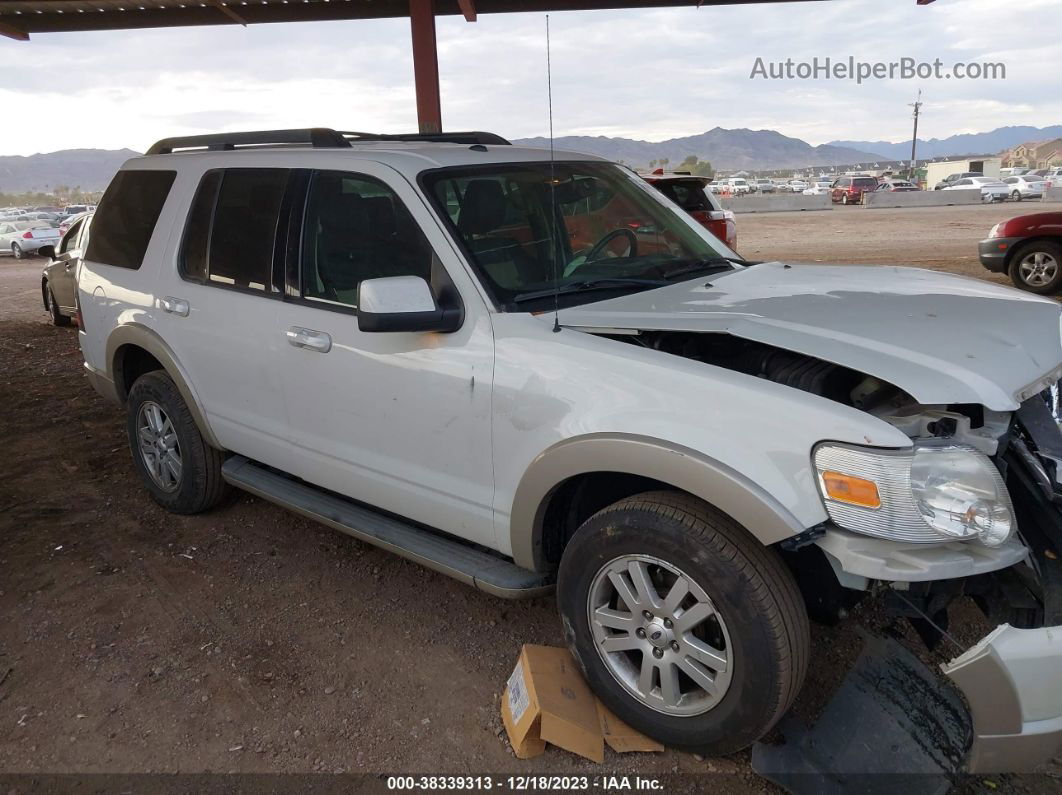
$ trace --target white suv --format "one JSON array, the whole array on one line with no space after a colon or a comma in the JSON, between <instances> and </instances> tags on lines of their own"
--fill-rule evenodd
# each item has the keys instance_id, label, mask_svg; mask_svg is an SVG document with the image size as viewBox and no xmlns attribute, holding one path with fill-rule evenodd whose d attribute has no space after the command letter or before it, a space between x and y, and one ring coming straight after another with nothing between
<instances>
[{"instance_id":1,"label":"white suv","mask_svg":"<svg viewBox=\"0 0 1062 795\"><path fill-rule=\"evenodd\" d=\"M316 129L167 139L123 166L99 204L78 282L80 339L89 378L100 392L125 406L133 461L153 499L178 514L209 510L231 484L503 597L536 596L556 588L567 642L595 692L625 721L670 745L726 755L755 742L789 709L812 657L807 616L835 618L859 596L894 591L935 622L957 594L971 595L1021 629L1000 628L952 669L974 712L998 710L974 745L971 770L1023 765L1056 751L1062 738L1060 630L1059 515L1062 439L1047 402L1062 370L1058 304L995 285L922 270L745 262L633 171L588 155L513 147L494 135L370 136Z\"/></svg>"}]
</instances>

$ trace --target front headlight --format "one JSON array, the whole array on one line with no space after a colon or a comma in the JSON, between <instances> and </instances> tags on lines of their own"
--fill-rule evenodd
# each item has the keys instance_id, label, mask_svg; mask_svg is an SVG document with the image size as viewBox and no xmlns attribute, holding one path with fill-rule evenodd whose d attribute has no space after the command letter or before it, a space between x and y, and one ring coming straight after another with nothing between
<instances>
[{"instance_id":1,"label":"front headlight","mask_svg":"<svg viewBox=\"0 0 1062 795\"><path fill-rule=\"evenodd\" d=\"M999 546L1009 538L1014 528L1013 508L1001 475L988 457L969 446L934 441L918 442L911 450L893 451L834 444L819 445L813 454L820 488L829 516L839 526L861 533L896 540L920 543L940 542L944 540L977 540L989 547Z\"/></svg>"},{"instance_id":2,"label":"front headlight","mask_svg":"<svg viewBox=\"0 0 1062 795\"><path fill-rule=\"evenodd\" d=\"M996 238L1000 236L1001 227L1003 226L1002 221L993 226L990 230L988 234L988 239Z\"/></svg>"}]
</instances>

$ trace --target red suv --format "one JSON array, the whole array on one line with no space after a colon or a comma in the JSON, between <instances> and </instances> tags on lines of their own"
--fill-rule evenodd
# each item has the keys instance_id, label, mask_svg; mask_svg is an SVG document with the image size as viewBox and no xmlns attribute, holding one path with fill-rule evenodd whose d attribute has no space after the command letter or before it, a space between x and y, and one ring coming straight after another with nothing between
<instances>
[{"instance_id":1,"label":"red suv","mask_svg":"<svg viewBox=\"0 0 1062 795\"><path fill-rule=\"evenodd\" d=\"M673 201L732 249L736 249L737 234L734 213L722 208L717 197L705 189L711 178L679 173L666 173L660 168L652 173L640 175L662 193Z\"/></svg>"},{"instance_id":2,"label":"red suv","mask_svg":"<svg viewBox=\"0 0 1062 795\"><path fill-rule=\"evenodd\" d=\"M837 179L831 187L831 198L834 203L851 204L857 204L862 202L864 192L875 191L878 187L878 181L875 177L867 176L845 176Z\"/></svg>"}]
</instances>

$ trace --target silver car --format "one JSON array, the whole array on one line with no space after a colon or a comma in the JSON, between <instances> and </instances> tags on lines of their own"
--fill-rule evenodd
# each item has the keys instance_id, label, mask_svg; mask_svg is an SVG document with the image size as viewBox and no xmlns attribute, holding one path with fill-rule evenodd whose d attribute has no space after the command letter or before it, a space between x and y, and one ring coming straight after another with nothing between
<instances>
[{"instance_id":1,"label":"silver car","mask_svg":"<svg viewBox=\"0 0 1062 795\"><path fill-rule=\"evenodd\" d=\"M92 213L81 213L73 218L69 228L63 237L57 250L52 246L43 246L40 253L50 257L50 262L42 270L42 296L45 310L50 313L53 324L57 326L67 326L76 314L75 296L77 287L77 270L80 263L82 253L87 244Z\"/></svg>"},{"instance_id":2,"label":"silver car","mask_svg":"<svg viewBox=\"0 0 1062 795\"><path fill-rule=\"evenodd\" d=\"M1045 184L1045 178L1040 176L1022 175L1007 177L1002 180L1010 189L1009 197L1015 201L1026 199L1038 200L1042 198Z\"/></svg>"},{"instance_id":3,"label":"silver car","mask_svg":"<svg viewBox=\"0 0 1062 795\"><path fill-rule=\"evenodd\" d=\"M40 247L47 245L53 245L58 242L59 235L58 230L46 221L25 220L27 221L10 221L0 222L0 253L11 253L17 260L36 252Z\"/></svg>"}]
</instances>

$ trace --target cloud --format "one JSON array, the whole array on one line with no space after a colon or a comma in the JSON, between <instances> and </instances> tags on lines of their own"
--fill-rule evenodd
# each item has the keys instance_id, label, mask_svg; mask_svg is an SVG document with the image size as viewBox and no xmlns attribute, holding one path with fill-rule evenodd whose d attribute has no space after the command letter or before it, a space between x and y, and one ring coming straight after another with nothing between
<instances>
[{"instance_id":1,"label":"cloud","mask_svg":"<svg viewBox=\"0 0 1062 795\"><path fill-rule=\"evenodd\" d=\"M910 133L910 103L923 88L922 135L936 137L1012 124L1062 123L1062 97L1054 83L1062 65L1062 40L1038 33L1059 0L940 0L922 8L912 0L828 2L603 12L568 12L551 14L553 106L555 134L619 135L654 140L702 132L713 127L773 128L818 144L833 139L904 140ZM408 20L369 20L349 22L38 35L29 44L0 40L0 107L5 109L0 154L20 154L74 147L145 148L156 138L214 130L327 125L342 129L395 131L416 129ZM450 129L489 129L516 138L548 132L544 15L538 14L484 14L473 25L456 16L438 19L444 123ZM928 80L924 81L750 80L754 59L800 61L849 55L866 60L1004 61L1008 79L995 81Z\"/></svg>"}]
</instances>

